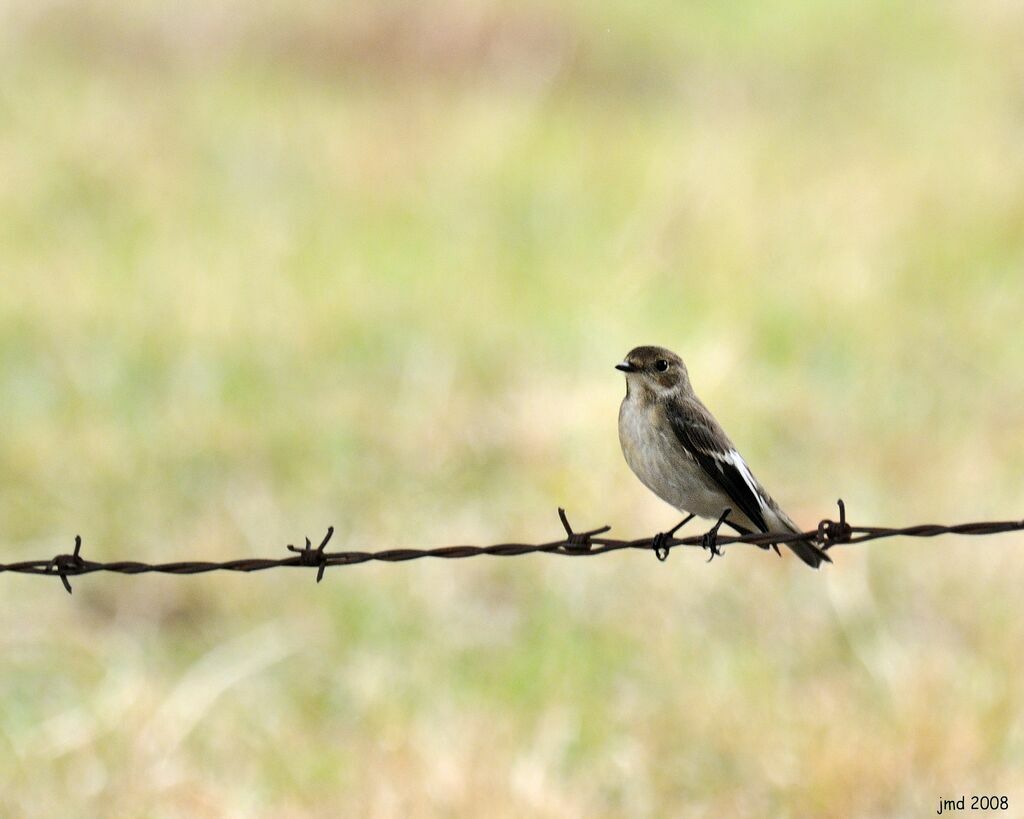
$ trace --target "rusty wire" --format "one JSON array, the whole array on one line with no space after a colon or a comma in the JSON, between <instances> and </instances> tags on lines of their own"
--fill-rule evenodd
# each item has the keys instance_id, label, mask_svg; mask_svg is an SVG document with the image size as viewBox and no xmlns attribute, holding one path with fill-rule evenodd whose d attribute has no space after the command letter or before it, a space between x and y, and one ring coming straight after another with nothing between
<instances>
[{"instance_id":1,"label":"rusty wire","mask_svg":"<svg viewBox=\"0 0 1024 819\"><path fill-rule=\"evenodd\" d=\"M823 519L815 530L802 533L755 533L735 536L718 534L718 524L704 534L675 538L675 530L636 540L623 540L599 537L611 528L604 526L584 532L574 532L563 509L557 510L566 536L550 542L537 544L507 543L484 546L462 545L422 549L402 548L373 551L326 552L326 547L335 532L330 526L320 544L314 548L307 537L304 549L288 544L292 556L280 558L246 558L224 561L190 561L153 564L135 561L97 562L81 556L82 538L76 535L73 552L49 558L0 565L0 572L58 577L68 593L72 591L68 578L98 572L108 572L131 575L149 573L189 575L218 571L252 572L285 567L316 567L316 581L321 582L327 567L353 565L370 561L401 562L428 557L451 559L488 555L506 557L543 553L571 556L593 556L626 549L651 551L663 562L674 547L698 547L710 552L710 559L722 553L719 547L739 543L763 547L812 538L825 552L841 544L854 544L898 536L928 538L946 534L981 536L1024 530L1024 520L975 522L951 525L924 524L898 528L857 526L847 523L844 502L839 500L839 520Z\"/></svg>"}]
</instances>

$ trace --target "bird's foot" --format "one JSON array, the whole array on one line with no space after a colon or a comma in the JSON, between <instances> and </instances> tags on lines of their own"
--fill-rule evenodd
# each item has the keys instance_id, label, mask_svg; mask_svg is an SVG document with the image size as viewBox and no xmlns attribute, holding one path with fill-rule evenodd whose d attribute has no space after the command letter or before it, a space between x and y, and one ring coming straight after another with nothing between
<instances>
[{"instance_id":1,"label":"bird's foot","mask_svg":"<svg viewBox=\"0 0 1024 819\"><path fill-rule=\"evenodd\" d=\"M655 535L652 541L652 548L658 560L664 562L668 556L671 544L671 540L677 531L694 518L695 514L690 514L667 532L662 532Z\"/></svg>"},{"instance_id":2,"label":"bird's foot","mask_svg":"<svg viewBox=\"0 0 1024 819\"><path fill-rule=\"evenodd\" d=\"M717 542L719 529L726 522L728 515L732 512L731 508L727 508L710 530L703 535L702 540L702 548L708 550L710 554L708 561L709 562L717 556L722 556L723 554Z\"/></svg>"}]
</instances>

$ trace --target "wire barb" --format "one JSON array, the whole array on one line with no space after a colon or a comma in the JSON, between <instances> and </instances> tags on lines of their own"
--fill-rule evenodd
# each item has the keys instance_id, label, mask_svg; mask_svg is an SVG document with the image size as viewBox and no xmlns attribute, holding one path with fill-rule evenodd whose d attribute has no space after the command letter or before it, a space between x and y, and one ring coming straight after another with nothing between
<instances>
[{"instance_id":1,"label":"wire barb","mask_svg":"<svg viewBox=\"0 0 1024 819\"><path fill-rule=\"evenodd\" d=\"M836 544L850 542L854 529L846 522L846 510L844 501L840 498L837 502L840 518L838 522L827 519L822 520L819 524L817 532L817 539L821 546L822 550L826 552Z\"/></svg>"},{"instance_id":2,"label":"wire barb","mask_svg":"<svg viewBox=\"0 0 1024 819\"><path fill-rule=\"evenodd\" d=\"M299 565L306 566L318 566L316 582L320 583L323 578L328 562L325 547L332 537L334 532L334 526L329 526L323 539L317 548L313 549L309 538L305 537L305 548L300 549L291 544L287 544L287 549L299 555Z\"/></svg>"},{"instance_id":3,"label":"wire barb","mask_svg":"<svg viewBox=\"0 0 1024 819\"><path fill-rule=\"evenodd\" d=\"M558 507L558 514L566 535L564 546L565 551L572 553L586 553L590 551L593 545L591 539L595 536L610 531L611 527L607 525L585 532L575 533L569 522L564 508Z\"/></svg>"},{"instance_id":4,"label":"wire barb","mask_svg":"<svg viewBox=\"0 0 1024 819\"><path fill-rule=\"evenodd\" d=\"M64 588L68 594L72 594L72 587L67 577L67 573L78 574L82 569L84 564L80 554L82 539L80 535L76 535L74 548L72 554L60 554L54 557L49 563L46 571L56 570Z\"/></svg>"}]
</instances>

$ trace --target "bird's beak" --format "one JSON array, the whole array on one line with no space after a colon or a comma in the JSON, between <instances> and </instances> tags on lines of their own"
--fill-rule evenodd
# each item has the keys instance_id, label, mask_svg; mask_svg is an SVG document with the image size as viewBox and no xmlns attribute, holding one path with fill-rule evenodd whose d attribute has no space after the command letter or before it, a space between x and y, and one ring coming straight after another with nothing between
<instances>
[{"instance_id":1,"label":"bird's beak","mask_svg":"<svg viewBox=\"0 0 1024 819\"><path fill-rule=\"evenodd\" d=\"M615 366L615 369L619 370L626 373L630 373L635 371L637 369L627 360L625 360Z\"/></svg>"}]
</instances>

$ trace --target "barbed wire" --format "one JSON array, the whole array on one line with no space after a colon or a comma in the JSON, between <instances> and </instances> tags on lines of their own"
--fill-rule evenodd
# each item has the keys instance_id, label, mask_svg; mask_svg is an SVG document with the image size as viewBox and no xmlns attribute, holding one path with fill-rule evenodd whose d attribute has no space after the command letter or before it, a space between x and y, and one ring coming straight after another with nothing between
<instances>
[{"instance_id":1,"label":"barbed wire","mask_svg":"<svg viewBox=\"0 0 1024 819\"><path fill-rule=\"evenodd\" d=\"M372 561L395 563L424 558L460 559L484 555L508 557L542 553L579 557L599 555L629 549L653 552L660 561L665 561L672 549L680 547L699 547L709 552L709 561L722 553L721 546L744 544L778 550L778 545L803 540L814 540L825 553L838 545L852 545L896 536L926 538L949 534L980 536L1024 530L1024 520L974 522L950 525L922 524L906 527L856 526L847 522L845 504L839 499L839 520L822 519L816 529L801 533L756 533L736 535L721 535L718 528L727 523L728 509L713 527L702 534L679 538L675 532L694 518L692 514L671 530L641 539L625 540L599 537L612 527L604 526L581 532L574 531L563 508L557 511L566 536L558 540L540 544L506 543L483 546L459 545L420 549L404 548L369 551L326 552L326 547L334 534L334 526L329 527L319 545L314 548L308 537L303 548L286 545L292 556L279 558L246 558L224 561L192 561L161 563L130 561L98 562L82 557L82 537L76 535L73 552L48 558L0 565L0 572L57 577L70 595L72 589L69 578L99 572L133 575L149 573L191 575L218 571L253 572L286 567L314 567L318 584L328 567L349 566Z\"/></svg>"}]
</instances>

